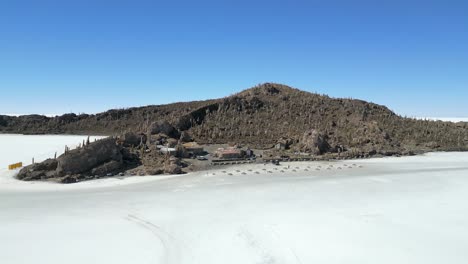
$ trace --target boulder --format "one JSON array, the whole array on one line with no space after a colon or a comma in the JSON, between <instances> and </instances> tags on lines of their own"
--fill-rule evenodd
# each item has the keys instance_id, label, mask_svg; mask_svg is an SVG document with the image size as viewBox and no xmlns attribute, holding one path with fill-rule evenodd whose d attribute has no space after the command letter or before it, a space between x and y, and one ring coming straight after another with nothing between
<instances>
[{"instance_id":1,"label":"boulder","mask_svg":"<svg viewBox=\"0 0 468 264\"><path fill-rule=\"evenodd\" d=\"M180 166L176 164L171 164L167 166L166 165L164 172L167 174L182 174L183 172L181 166Z\"/></svg>"},{"instance_id":2,"label":"boulder","mask_svg":"<svg viewBox=\"0 0 468 264\"><path fill-rule=\"evenodd\" d=\"M174 164L178 166L183 166L183 164L180 158L174 157L170 157L169 159L169 163L172 164Z\"/></svg>"},{"instance_id":3,"label":"boulder","mask_svg":"<svg viewBox=\"0 0 468 264\"><path fill-rule=\"evenodd\" d=\"M75 183L79 181L77 177L75 176L69 175L67 175L58 179L58 182L62 183L67 184Z\"/></svg>"},{"instance_id":4,"label":"boulder","mask_svg":"<svg viewBox=\"0 0 468 264\"><path fill-rule=\"evenodd\" d=\"M132 132L128 132L124 134L123 138L123 142L124 146L128 147L133 146L138 146L141 144L146 144L147 139L146 135L142 134L137 134Z\"/></svg>"},{"instance_id":5,"label":"boulder","mask_svg":"<svg viewBox=\"0 0 468 264\"><path fill-rule=\"evenodd\" d=\"M164 172L164 170L162 168L158 167L145 167L145 173L148 175L156 175L163 174Z\"/></svg>"},{"instance_id":6,"label":"boulder","mask_svg":"<svg viewBox=\"0 0 468 264\"><path fill-rule=\"evenodd\" d=\"M28 171L26 172L22 170L17 176L18 179L26 181L40 180L46 177L46 171Z\"/></svg>"},{"instance_id":7,"label":"boulder","mask_svg":"<svg viewBox=\"0 0 468 264\"><path fill-rule=\"evenodd\" d=\"M31 165L25 167L21 170L17 176L18 179L27 181L44 179L51 178L55 177L55 171L58 165L58 164L57 160L53 159L48 159L40 163L31 164Z\"/></svg>"},{"instance_id":8,"label":"boulder","mask_svg":"<svg viewBox=\"0 0 468 264\"><path fill-rule=\"evenodd\" d=\"M438 144L438 143L434 141L429 141L431 142L427 142L425 145L425 147L432 149L435 149L440 148L440 144Z\"/></svg>"},{"instance_id":9,"label":"boulder","mask_svg":"<svg viewBox=\"0 0 468 264\"><path fill-rule=\"evenodd\" d=\"M119 172L122 167L122 163L114 160L112 160L99 166L91 170L91 175L101 176L105 176L109 174L109 173L114 175L115 174Z\"/></svg>"},{"instance_id":10,"label":"boulder","mask_svg":"<svg viewBox=\"0 0 468 264\"><path fill-rule=\"evenodd\" d=\"M181 160L181 159L175 157L171 157L170 159L166 161L166 165L164 167L164 173L169 174L183 174L182 168L186 166Z\"/></svg>"},{"instance_id":11,"label":"boulder","mask_svg":"<svg viewBox=\"0 0 468 264\"><path fill-rule=\"evenodd\" d=\"M316 130L312 129L304 133L301 141L300 144L301 151L311 153L316 155L320 155L330 151L331 147L327 141L326 142L326 137L321 134Z\"/></svg>"},{"instance_id":12,"label":"boulder","mask_svg":"<svg viewBox=\"0 0 468 264\"><path fill-rule=\"evenodd\" d=\"M276 145L275 145L277 149L289 149L290 147L294 142L294 140L290 138L287 138L283 137L278 140Z\"/></svg>"},{"instance_id":13,"label":"boulder","mask_svg":"<svg viewBox=\"0 0 468 264\"><path fill-rule=\"evenodd\" d=\"M154 135L149 135L147 142L147 145L165 145L167 142L168 137L166 135L160 134L156 134Z\"/></svg>"}]
</instances>

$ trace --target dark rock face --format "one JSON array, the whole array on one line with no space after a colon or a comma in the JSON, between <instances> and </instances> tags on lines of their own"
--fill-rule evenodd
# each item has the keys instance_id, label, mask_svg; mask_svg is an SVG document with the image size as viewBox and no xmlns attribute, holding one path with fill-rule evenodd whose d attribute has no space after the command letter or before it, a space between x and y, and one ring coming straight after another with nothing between
<instances>
[{"instance_id":1,"label":"dark rock face","mask_svg":"<svg viewBox=\"0 0 468 264\"><path fill-rule=\"evenodd\" d=\"M6 127L8 124L8 116L0 116L0 127Z\"/></svg>"},{"instance_id":2,"label":"dark rock face","mask_svg":"<svg viewBox=\"0 0 468 264\"><path fill-rule=\"evenodd\" d=\"M177 128L182 131L184 131L190 129L191 127L199 125L203 123L208 114L219 110L219 105L218 103L214 103L200 108L193 111L188 114L181 116L177 122L176 123Z\"/></svg>"},{"instance_id":3,"label":"dark rock face","mask_svg":"<svg viewBox=\"0 0 468 264\"><path fill-rule=\"evenodd\" d=\"M180 135L177 129L168 122L166 121L159 121L152 124L151 125L149 129L149 133L152 135L159 134L164 134L172 138L179 138Z\"/></svg>"},{"instance_id":4,"label":"dark rock face","mask_svg":"<svg viewBox=\"0 0 468 264\"><path fill-rule=\"evenodd\" d=\"M314 129L307 131L304 134L300 143L301 145L301 151L312 153L316 155L320 155L324 153L328 152L331 150L331 146L329 144L326 140L324 136Z\"/></svg>"},{"instance_id":5,"label":"dark rock face","mask_svg":"<svg viewBox=\"0 0 468 264\"><path fill-rule=\"evenodd\" d=\"M113 138L107 138L98 141L83 148L76 149L64 154L58 158L57 175L60 176L80 174L91 170L103 164L111 161L115 161L122 165L123 165L121 151L122 147L116 144L116 140Z\"/></svg>"},{"instance_id":6,"label":"dark rock face","mask_svg":"<svg viewBox=\"0 0 468 264\"><path fill-rule=\"evenodd\" d=\"M139 156L135 153L130 151L131 150L127 148L123 148L121 152L122 154L123 161L127 168L128 167L135 167L141 164Z\"/></svg>"}]
</instances>

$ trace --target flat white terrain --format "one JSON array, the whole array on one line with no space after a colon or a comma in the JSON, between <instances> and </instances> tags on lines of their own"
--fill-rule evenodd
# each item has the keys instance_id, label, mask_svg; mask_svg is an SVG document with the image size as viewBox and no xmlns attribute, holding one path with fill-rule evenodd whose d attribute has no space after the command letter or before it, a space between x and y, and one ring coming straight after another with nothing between
<instances>
[{"instance_id":1,"label":"flat white terrain","mask_svg":"<svg viewBox=\"0 0 468 264\"><path fill-rule=\"evenodd\" d=\"M87 264L94 263L198 263L202 264L289 263L373 263L468 263L468 153L432 153L423 156L335 162L283 163L279 166L269 165L247 165L177 176L152 176L105 179L69 185L23 182L13 179L14 172L0 171L0 193L0 262L9 264L28 263L60 264L65 263ZM38 149L24 149L29 156L41 151L48 151L46 142L54 144L54 137L43 137L44 144ZM5 147L5 136L0 136L1 158L8 158Z\"/></svg>"},{"instance_id":2,"label":"flat white terrain","mask_svg":"<svg viewBox=\"0 0 468 264\"><path fill-rule=\"evenodd\" d=\"M66 145L72 149L79 145L83 140L87 140L88 136L64 135L27 135L5 134L0 134L0 169L7 168L8 164L19 162L22 162L26 165L31 164L33 157L36 162L42 161L48 158L53 158L56 152L58 156L63 153ZM90 136L90 141L94 141L95 139L104 138L101 136Z\"/></svg>"},{"instance_id":3,"label":"flat white terrain","mask_svg":"<svg viewBox=\"0 0 468 264\"><path fill-rule=\"evenodd\" d=\"M420 117L416 119L420 119L427 120L438 121L451 122L455 123L462 122L468 122L468 118L466 117L431 117Z\"/></svg>"}]
</instances>

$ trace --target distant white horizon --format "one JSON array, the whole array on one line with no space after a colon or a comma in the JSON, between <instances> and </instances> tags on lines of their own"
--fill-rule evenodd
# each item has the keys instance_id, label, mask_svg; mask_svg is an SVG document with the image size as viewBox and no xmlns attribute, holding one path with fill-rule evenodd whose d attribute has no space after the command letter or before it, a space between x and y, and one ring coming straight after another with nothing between
<instances>
[{"instance_id":1,"label":"distant white horizon","mask_svg":"<svg viewBox=\"0 0 468 264\"><path fill-rule=\"evenodd\" d=\"M20 114L16 113L0 113L0 115L12 116L19 117L17 116L34 115L40 115L50 117L60 116L65 114L67 113L59 113L55 114L45 113L47 114L41 113L24 113ZM92 113L90 114L94 114L96 113ZM80 114L82 113L77 113ZM76 112L75 114L77 114ZM89 114L88 112L87 114Z\"/></svg>"},{"instance_id":2,"label":"distant white horizon","mask_svg":"<svg viewBox=\"0 0 468 264\"><path fill-rule=\"evenodd\" d=\"M417 119L427 120L436 121L441 121L452 122L456 123L459 122L468 122L468 117L414 117Z\"/></svg>"},{"instance_id":3,"label":"distant white horizon","mask_svg":"<svg viewBox=\"0 0 468 264\"><path fill-rule=\"evenodd\" d=\"M441 121L458 123L456 122L468 122L468 117L412 117L412 118L424 120ZM0 115L13 116L17 116L15 117L26 115L30 115L32 114L27 114L7 113L0 113ZM44 115L42 116L52 117L59 116L64 114L66 113L54 114L44 114L40 113L37 115ZM85 113L88 114L97 114L95 113Z\"/></svg>"},{"instance_id":4,"label":"distant white horizon","mask_svg":"<svg viewBox=\"0 0 468 264\"><path fill-rule=\"evenodd\" d=\"M6 113L1 113L0 115L11 116L15 116L15 117L27 115L34 115L32 114L22 114ZM58 115L62 115L60 114L44 114L38 113L40 114L33 114L36 115L40 115L49 117L53 117Z\"/></svg>"}]
</instances>

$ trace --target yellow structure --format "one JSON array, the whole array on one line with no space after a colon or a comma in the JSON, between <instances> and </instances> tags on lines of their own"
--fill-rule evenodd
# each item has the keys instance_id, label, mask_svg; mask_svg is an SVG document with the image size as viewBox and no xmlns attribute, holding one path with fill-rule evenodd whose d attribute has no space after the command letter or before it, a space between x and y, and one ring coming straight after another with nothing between
<instances>
[{"instance_id":1,"label":"yellow structure","mask_svg":"<svg viewBox=\"0 0 468 264\"><path fill-rule=\"evenodd\" d=\"M19 168L23 166L22 162L17 163L13 164L12 164L8 166L9 171L10 170L15 170L13 169Z\"/></svg>"},{"instance_id":2,"label":"yellow structure","mask_svg":"<svg viewBox=\"0 0 468 264\"><path fill-rule=\"evenodd\" d=\"M185 143L182 145L186 148L198 148L201 147L197 144L199 143L193 142L187 142L189 143Z\"/></svg>"}]
</instances>

